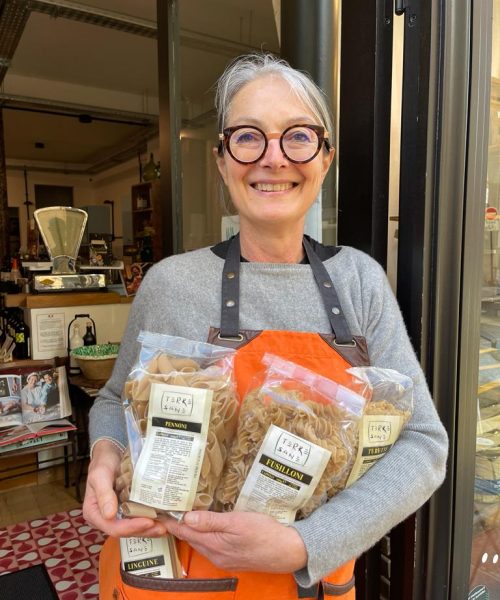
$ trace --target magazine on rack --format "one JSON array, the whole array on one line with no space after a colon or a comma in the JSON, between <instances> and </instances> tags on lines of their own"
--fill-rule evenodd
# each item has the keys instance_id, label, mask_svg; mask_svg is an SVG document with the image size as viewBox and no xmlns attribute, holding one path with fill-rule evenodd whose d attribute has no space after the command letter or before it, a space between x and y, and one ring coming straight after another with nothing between
<instances>
[{"instance_id":1,"label":"magazine on rack","mask_svg":"<svg viewBox=\"0 0 500 600\"><path fill-rule=\"evenodd\" d=\"M69 431L75 430L76 426L72 424L69 420L64 418L51 421L40 421L11 427L0 430L0 453L7 450L16 449L38 445L45 442L49 443L63 439L67 439ZM62 433L66 433L65 437Z\"/></svg>"},{"instance_id":2,"label":"magazine on rack","mask_svg":"<svg viewBox=\"0 0 500 600\"><path fill-rule=\"evenodd\" d=\"M65 368L61 367L44 367L37 370L19 369L8 372L4 370L0 374L0 446L26 439L60 431L74 429L73 425L65 418L71 415L71 406Z\"/></svg>"}]
</instances>

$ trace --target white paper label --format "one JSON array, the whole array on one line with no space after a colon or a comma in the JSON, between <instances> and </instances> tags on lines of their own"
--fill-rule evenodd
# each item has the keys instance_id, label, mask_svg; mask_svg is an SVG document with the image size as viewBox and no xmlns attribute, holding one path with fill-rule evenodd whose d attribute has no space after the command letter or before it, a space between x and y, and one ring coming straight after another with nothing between
<instances>
[{"instance_id":1,"label":"white paper label","mask_svg":"<svg viewBox=\"0 0 500 600\"><path fill-rule=\"evenodd\" d=\"M403 425L404 421L402 416L396 415L378 414L380 415L364 415L360 424L359 435L360 437L357 456L346 485L347 488L358 479L392 448L399 435Z\"/></svg>"},{"instance_id":2,"label":"white paper label","mask_svg":"<svg viewBox=\"0 0 500 600\"><path fill-rule=\"evenodd\" d=\"M130 498L132 500L162 510L190 511L193 506L205 450L213 394L212 390L153 383L150 395L146 436L142 450L134 470Z\"/></svg>"},{"instance_id":3,"label":"white paper label","mask_svg":"<svg viewBox=\"0 0 500 600\"><path fill-rule=\"evenodd\" d=\"M287 525L294 521L296 513L312 496L330 458L332 452L292 434L281 428L271 425L268 430L248 475L235 505L235 510L264 513Z\"/></svg>"},{"instance_id":4,"label":"white paper label","mask_svg":"<svg viewBox=\"0 0 500 600\"><path fill-rule=\"evenodd\" d=\"M154 577L172 578L174 577L171 557L167 537L160 538L120 538L120 547L122 567L125 572L143 576Z\"/></svg>"}]
</instances>

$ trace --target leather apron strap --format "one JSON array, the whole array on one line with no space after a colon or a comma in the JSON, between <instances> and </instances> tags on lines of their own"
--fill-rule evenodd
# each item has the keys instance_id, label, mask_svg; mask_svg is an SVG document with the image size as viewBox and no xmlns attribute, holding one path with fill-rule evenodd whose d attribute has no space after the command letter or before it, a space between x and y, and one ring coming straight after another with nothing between
<instances>
[{"instance_id":1,"label":"leather apron strap","mask_svg":"<svg viewBox=\"0 0 500 600\"><path fill-rule=\"evenodd\" d=\"M232 238L229 245L223 270L221 296L221 317L220 338L238 339L240 337L239 322L240 270L240 248L239 233ZM325 267L306 238L304 236L303 245L321 295L337 345L356 345L342 310L338 296L332 281Z\"/></svg>"}]
</instances>

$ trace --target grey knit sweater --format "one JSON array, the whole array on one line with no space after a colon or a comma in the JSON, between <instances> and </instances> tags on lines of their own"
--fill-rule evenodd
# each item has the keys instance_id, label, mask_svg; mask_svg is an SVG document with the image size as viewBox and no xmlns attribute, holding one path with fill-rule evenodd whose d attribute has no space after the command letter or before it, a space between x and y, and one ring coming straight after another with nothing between
<instances>
[{"instance_id":1,"label":"grey knit sweater","mask_svg":"<svg viewBox=\"0 0 500 600\"><path fill-rule=\"evenodd\" d=\"M293 525L303 538L308 554L308 566L294 575L301 586L309 586L340 565L368 549L392 528L420 507L444 480L447 452L447 435L437 415L422 372L411 345L396 301L381 267L366 254L344 246L335 256L324 261L336 289L352 333L366 337L371 365L397 370L412 377L414 384L414 413L392 450L352 486L340 493L306 519ZM126 437L121 402L121 393L124 382L138 354L139 348L136 338L141 329L184 337L193 340L206 341L209 326L219 327L221 277L224 261L208 248L166 258L151 268L144 280L134 301L113 375L101 392L90 413L90 435L92 445L98 439L107 438L126 446ZM310 266L305 264L242 263L240 281L240 328L255 330L265 329L307 331L327 333L331 330Z\"/></svg>"}]
</instances>

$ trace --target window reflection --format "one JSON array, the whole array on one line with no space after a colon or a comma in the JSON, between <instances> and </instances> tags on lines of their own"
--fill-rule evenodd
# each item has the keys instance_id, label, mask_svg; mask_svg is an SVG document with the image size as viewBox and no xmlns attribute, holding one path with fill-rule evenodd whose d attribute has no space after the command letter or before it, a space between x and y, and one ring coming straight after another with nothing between
<instances>
[{"instance_id":1,"label":"window reflection","mask_svg":"<svg viewBox=\"0 0 500 600\"><path fill-rule=\"evenodd\" d=\"M500 570L498 565L500 550L500 0L494 0L493 11L492 66L488 158L487 187L484 218L483 277L480 331L480 352L478 384L477 428L474 497L473 534L470 582L470 589L480 594L482 585L487 589L490 598L500 598Z\"/></svg>"}]
</instances>

